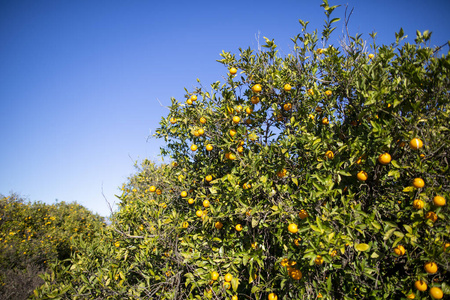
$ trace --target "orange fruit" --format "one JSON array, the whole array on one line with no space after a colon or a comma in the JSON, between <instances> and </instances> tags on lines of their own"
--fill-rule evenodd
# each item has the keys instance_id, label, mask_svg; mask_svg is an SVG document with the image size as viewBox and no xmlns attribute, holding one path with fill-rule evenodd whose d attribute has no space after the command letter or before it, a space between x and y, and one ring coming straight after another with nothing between
<instances>
[{"instance_id":1,"label":"orange fruit","mask_svg":"<svg viewBox=\"0 0 450 300\"><path fill-rule=\"evenodd\" d=\"M325 95L327 96L331 96L332 95L332 91L331 90L327 90L326 92L325 90Z\"/></svg>"},{"instance_id":2,"label":"orange fruit","mask_svg":"<svg viewBox=\"0 0 450 300\"><path fill-rule=\"evenodd\" d=\"M236 109L237 112L241 112L242 108L242 106L241 105L237 105L235 109Z\"/></svg>"},{"instance_id":3,"label":"orange fruit","mask_svg":"<svg viewBox=\"0 0 450 300\"><path fill-rule=\"evenodd\" d=\"M420 291L426 291L427 289L427 285L425 281L421 280L417 280L414 285L415 285L415 288Z\"/></svg>"},{"instance_id":4,"label":"orange fruit","mask_svg":"<svg viewBox=\"0 0 450 300\"><path fill-rule=\"evenodd\" d=\"M203 201L203 206L206 208L208 208L210 205L209 199L208 201L207 199Z\"/></svg>"},{"instance_id":5,"label":"orange fruit","mask_svg":"<svg viewBox=\"0 0 450 300\"><path fill-rule=\"evenodd\" d=\"M191 199L188 199L188 202L191 206L194 202L194 199L193 198L189 198Z\"/></svg>"},{"instance_id":6,"label":"orange fruit","mask_svg":"<svg viewBox=\"0 0 450 300\"><path fill-rule=\"evenodd\" d=\"M256 93L257 93L261 92L262 88L260 84L256 84L252 87L252 91Z\"/></svg>"},{"instance_id":7,"label":"orange fruit","mask_svg":"<svg viewBox=\"0 0 450 300\"><path fill-rule=\"evenodd\" d=\"M233 119L232 118L234 124L238 124L240 121L240 117L238 116L234 116Z\"/></svg>"},{"instance_id":8,"label":"orange fruit","mask_svg":"<svg viewBox=\"0 0 450 300\"><path fill-rule=\"evenodd\" d=\"M366 181L368 179L368 175L365 171L361 171L357 173L357 179L361 181Z\"/></svg>"},{"instance_id":9,"label":"orange fruit","mask_svg":"<svg viewBox=\"0 0 450 300\"><path fill-rule=\"evenodd\" d=\"M287 92L291 90L292 88L293 87L289 84L285 84L284 86L284 90Z\"/></svg>"},{"instance_id":10,"label":"orange fruit","mask_svg":"<svg viewBox=\"0 0 450 300\"><path fill-rule=\"evenodd\" d=\"M236 155L234 153L230 153L229 155L229 159L231 160L235 160L236 159Z\"/></svg>"},{"instance_id":11,"label":"orange fruit","mask_svg":"<svg viewBox=\"0 0 450 300\"><path fill-rule=\"evenodd\" d=\"M199 128L201 129L197 129L199 130L197 131L200 136L204 134L204 129L203 128Z\"/></svg>"},{"instance_id":12,"label":"orange fruit","mask_svg":"<svg viewBox=\"0 0 450 300\"><path fill-rule=\"evenodd\" d=\"M268 296L268 300L278 300L278 298L276 294L274 293L270 293Z\"/></svg>"},{"instance_id":13,"label":"orange fruit","mask_svg":"<svg viewBox=\"0 0 450 300\"><path fill-rule=\"evenodd\" d=\"M177 123L177 119L176 118L172 118L171 117L170 122L173 124Z\"/></svg>"},{"instance_id":14,"label":"orange fruit","mask_svg":"<svg viewBox=\"0 0 450 300\"><path fill-rule=\"evenodd\" d=\"M307 91L309 95L312 95L310 96L314 95L314 93L313 89L308 89L308 91Z\"/></svg>"},{"instance_id":15,"label":"orange fruit","mask_svg":"<svg viewBox=\"0 0 450 300\"><path fill-rule=\"evenodd\" d=\"M212 176L211 175L207 175L205 178L206 181L208 182L212 181Z\"/></svg>"},{"instance_id":16,"label":"orange fruit","mask_svg":"<svg viewBox=\"0 0 450 300\"><path fill-rule=\"evenodd\" d=\"M230 289L231 285L230 282L225 282L224 281L223 286L225 289Z\"/></svg>"},{"instance_id":17,"label":"orange fruit","mask_svg":"<svg viewBox=\"0 0 450 300\"><path fill-rule=\"evenodd\" d=\"M237 295L233 295L231 299L232 300L238 300L238 296Z\"/></svg>"},{"instance_id":18,"label":"orange fruit","mask_svg":"<svg viewBox=\"0 0 450 300\"><path fill-rule=\"evenodd\" d=\"M302 273L301 271L297 269L293 269L290 274L291 278L295 280L300 280L302 277Z\"/></svg>"},{"instance_id":19,"label":"orange fruit","mask_svg":"<svg viewBox=\"0 0 450 300\"><path fill-rule=\"evenodd\" d=\"M189 98L193 101L196 101L197 100L197 96L195 95L193 95Z\"/></svg>"},{"instance_id":20,"label":"orange fruit","mask_svg":"<svg viewBox=\"0 0 450 300\"><path fill-rule=\"evenodd\" d=\"M197 210L196 213L197 218L198 217L202 217L203 215L203 211L201 210Z\"/></svg>"},{"instance_id":21,"label":"orange fruit","mask_svg":"<svg viewBox=\"0 0 450 300\"><path fill-rule=\"evenodd\" d=\"M205 117L201 117L200 119L200 123L203 124L205 124L207 121Z\"/></svg>"},{"instance_id":22,"label":"orange fruit","mask_svg":"<svg viewBox=\"0 0 450 300\"><path fill-rule=\"evenodd\" d=\"M236 135L236 130L235 129L231 129L229 132L230 136L233 137Z\"/></svg>"},{"instance_id":23,"label":"orange fruit","mask_svg":"<svg viewBox=\"0 0 450 300\"><path fill-rule=\"evenodd\" d=\"M292 223L290 225L289 223L288 230L291 233L297 233L298 231L298 226L296 224Z\"/></svg>"},{"instance_id":24,"label":"orange fruit","mask_svg":"<svg viewBox=\"0 0 450 300\"><path fill-rule=\"evenodd\" d=\"M193 150L194 152L198 149L197 145L193 144L192 144L190 148L192 152Z\"/></svg>"},{"instance_id":25,"label":"orange fruit","mask_svg":"<svg viewBox=\"0 0 450 300\"><path fill-rule=\"evenodd\" d=\"M212 144L207 144L206 146L206 150L209 151L211 151L213 148Z\"/></svg>"},{"instance_id":26,"label":"orange fruit","mask_svg":"<svg viewBox=\"0 0 450 300\"><path fill-rule=\"evenodd\" d=\"M434 299L442 299L443 297L443 291L438 287L432 287L429 292L430 296Z\"/></svg>"},{"instance_id":27,"label":"orange fruit","mask_svg":"<svg viewBox=\"0 0 450 300\"><path fill-rule=\"evenodd\" d=\"M158 188L157 190L156 188L156 193L157 195L161 195L162 194L162 190Z\"/></svg>"},{"instance_id":28,"label":"orange fruit","mask_svg":"<svg viewBox=\"0 0 450 300\"><path fill-rule=\"evenodd\" d=\"M259 103L260 99L259 101L259 97L253 96L252 95L251 100L252 104L256 104L255 105Z\"/></svg>"},{"instance_id":29,"label":"orange fruit","mask_svg":"<svg viewBox=\"0 0 450 300\"><path fill-rule=\"evenodd\" d=\"M404 247L405 246L399 245L395 248L394 247L394 251L397 255L401 256L405 254L406 252L406 251Z\"/></svg>"},{"instance_id":30,"label":"orange fruit","mask_svg":"<svg viewBox=\"0 0 450 300\"><path fill-rule=\"evenodd\" d=\"M328 125L329 123L329 121L327 117L324 117L322 120L322 124L324 125Z\"/></svg>"},{"instance_id":31,"label":"orange fruit","mask_svg":"<svg viewBox=\"0 0 450 300\"><path fill-rule=\"evenodd\" d=\"M189 224L186 220L184 223L183 221L182 227L184 228L188 228Z\"/></svg>"},{"instance_id":32,"label":"orange fruit","mask_svg":"<svg viewBox=\"0 0 450 300\"><path fill-rule=\"evenodd\" d=\"M424 206L424 202L422 200L418 199L416 199L415 201L414 199L413 206L414 208L418 209L422 209Z\"/></svg>"},{"instance_id":33,"label":"orange fruit","mask_svg":"<svg viewBox=\"0 0 450 300\"><path fill-rule=\"evenodd\" d=\"M421 178L415 178L413 181L413 186L417 188L423 188L424 186L424 180Z\"/></svg>"},{"instance_id":34,"label":"orange fruit","mask_svg":"<svg viewBox=\"0 0 450 300\"><path fill-rule=\"evenodd\" d=\"M156 191L156 187L154 186L150 186L149 191L151 192L155 192Z\"/></svg>"},{"instance_id":35,"label":"orange fruit","mask_svg":"<svg viewBox=\"0 0 450 300\"><path fill-rule=\"evenodd\" d=\"M233 67L232 68L231 67L229 71L231 75L233 75L237 73L237 69Z\"/></svg>"},{"instance_id":36,"label":"orange fruit","mask_svg":"<svg viewBox=\"0 0 450 300\"><path fill-rule=\"evenodd\" d=\"M425 218L431 220L433 222L435 222L437 220L437 216L435 212L431 211L430 211L426 213Z\"/></svg>"},{"instance_id":37,"label":"orange fruit","mask_svg":"<svg viewBox=\"0 0 450 300\"><path fill-rule=\"evenodd\" d=\"M245 109L246 113L250 115L253 111L250 107L248 107Z\"/></svg>"},{"instance_id":38,"label":"orange fruit","mask_svg":"<svg viewBox=\"0 0 450 300\"><path fill-rule=\"evenodd\" d=\"M325 154L326 157L328 157L328 159L333 159L334 157L334 153L330 150L328 150Z\"/></svg>"},{"instance_id":39,"label":"orange fruit","mask_svg":"<svg viewBox=\"0 0 450 300\"><path fill-rule=\"evenodd\" d=\"M306 210L302 209L301 211L300 209L299 216L301 220L302 218L302 220L308 217L308 214Z\"/></svg>"},{"instance_id":40,"label":"orange fruit","mask_svg":"<svg viewBox=\"0 0 450 300\"><path fill-rule=\"evenodd\" d=\"M242 153L244 150L245 149L241 146L240 145L237 149L238 154L239 153Z\"/></svg>"},{"instance_id":41,"label":"orange fruit","mask_svg":"<svg viewBox=\"0 0 450 300\"><path fill-rule=\"evenodd\" d=\"M411 149L416 150L417 150L423 147L423 141L418 138L413 138L410 142L409 144Z\"/></svg>"},{"instance_id":42,"label":"orange fruit","mask_svg":"<svg viewBox=\"0 0 450 300\"><path fill-rule=\"evenodd\" d=\"M233 278L233 276L229 273L228 273L224 276L224 280L227 282L230 282Z\"/></svg>"},{"instance_id":43,"label":"orange fruit","mask_svg":"<svg viewBox=\"0 0 450 300\"><path fill-rule=\"evenodd\" d=\"M240 230L241 232L243 228L241 224L237 224L235 227L236 231L240 232Z\"/></svg>"},{"instance_id":44,"label":"orange fruit","mask_svg":"<svg viewBox=\"0 0 450 300\"><path fill-rule=\"evenodd\" d=\"M186 191L182 191L180 195L182 196L180 197L186 197L187 196L187 192Z\"/></svg>"},{"instance_id":45,"label":"orange fruit","mask_svg":"<svg viewBox=\"0 0 450 300\"><path fill-rule=\"evenodd\" d=\"M425 262L424 268L427 273L431 274L435 274L437 272L438 268L437 264L434 262L427 262L426 264Z\"/></svg>"},{"instance_id":46,"label":"orange fruit","mask_svg":"<svg viewBox=\"0 0 450 300\"><path fill-rule=\"evenodd\" d=\"M382 165L386 165L390 163L391 159L391 157L389 153L385 153L381 154L378 158L378 160Z\"/></svg>"},{"instance_id":47,"label":"orange fruit","mask_svg":"<svg viewBox=\"0 0 450 300\"><path fill-rule=\"evenodd\" d=\"M415 294L413 293L409 293L411 294L407 295L407 299L415 299Z\"/></svg>"},{"instance_id":48,"label":"orange fruit","mask_svg":"<svg viewBox=\"0 0 450 300\"><path fill-rule=\"evenodd\" d=\"M283 105L283 109L286 111L290 111L292 108L292 104L291 103L287 103Z\"/></svg>"},{"instance_id":49,"label":"orange fruit","mask_svg":"<svg viewBox=\"0 0 450 300\"><path fill-rule=\"evenodd\" d=\"M219 273L215 271L214 270L211 274L211 278L214 282L215 281L219 278Z\"/></svg>"},{"instance_id":50,"label":"orange fruit","mask_svg":"<svg viewBox=\"0 0 450 300\"><path fill-rule=\"evenodd\" d=\"M314 262L316 265L320 265L323 264L324 260L322 256L321 255L317 255L316 260L315 258Z\"/></svg>"},{"instance_id":51,"label":"orange fruit","mask_svg":"<svg viewBox=\"0 0 450 300\"><path fill-rule=\"evenodd\" d=\"M282 178L286 175L287 171L287 170L283 168L283 169L277 172L277 176L280 178Z\"/></svg>"},{"instance_id":52,"label":"orange fruit","mask_svg":"<svg viewBox=\"0 0 450 300\"><path fill-rule=\"evenodd\" d=\"M189 105L192 105L193 103L194 102L190 99L187 99L186 103Z\"/></svg>"},{"instance_id":53,"label":"orange fruit","mask_svg":"<svg viewBox=\"0 0 450 300\"><path fill-rule=\"evenodd\" d=\"M221 229L223 227L223 223L222 223L219 221L218 220L215 224L215 228L217 229Z\"/></svg>"},{"instance_id":54,"label":"orange fruit","mask_svg":"<svg viewBox=\"0 0 450 300\"><path fill-rule=\"evenodd\" d=\"M374 58L374 54L369 54L368 57L369 59L373 59Z\"/></svg>"},{"instance_id":55,"label":"orange fruit","mask_svg":"<svg viewBox=\"0 0 450 300\"><path fill-rule=\"evenodd\" d=\"M433 200L434 205L439 206L444 206L446 203L446 201L444 197L438 195L434 197Z\"/></svg>"}]
</instances>

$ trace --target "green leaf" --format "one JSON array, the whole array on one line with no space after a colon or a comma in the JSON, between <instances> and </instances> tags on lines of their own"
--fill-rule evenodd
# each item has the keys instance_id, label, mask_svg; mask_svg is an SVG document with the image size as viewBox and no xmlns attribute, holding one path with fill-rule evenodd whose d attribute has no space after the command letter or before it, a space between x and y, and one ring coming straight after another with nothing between
<instances>
[{"instance_id":1,"label":"green leaf","mask_svg":"<svg viewBox=\"0 0 450 300\"><path fill-rule=\"evenodd\" d=\"M356 244L355 247L356 250L362 252L366 251L370 249L370 246L369 245L364 243L359 243L361 244Z\"/></svg>"}]
</instances>

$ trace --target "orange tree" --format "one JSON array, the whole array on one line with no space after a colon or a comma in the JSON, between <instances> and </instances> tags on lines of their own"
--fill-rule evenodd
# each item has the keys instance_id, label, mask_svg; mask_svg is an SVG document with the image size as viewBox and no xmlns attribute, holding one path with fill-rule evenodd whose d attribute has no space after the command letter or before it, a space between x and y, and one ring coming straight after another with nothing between
<instances>
[{"instance_id":1,"label":"orange tree","mask_svg":"<svg viewBox=\"0 0 450 300\"><path fill-rule=\"evenodd\" d=\"M450 231L448 209L449 187L449 56L441 49L427 46L431 33L418 31L414 44L405 43L403 30L398 31L391 45L371 44L369 49L359 35L346 37L339 47L330 43L329 38L338 19L330 17L335 8L322 1L327 19L323 31L307 32L307 22L301 21L302 31L293 39L294 53L281 57L273 40L265 38L264 50L240 49L239 56L224 51L220 61L228 70L226 81L187 91L184 100L172 99L169 116L163 118L155 135L168 142L161 155L172 158L172 164L158 166L144 160L141 170L123 187L120 206L103 241L89 248L90 257L73 257L70 269L63 272L55 267L55 281L47 287L54 295L121 298L184 299L350 299L388 299L440 297L450 292L448 285Z\"/></svg>"},{"instance_id":2,"label":"orange tree","mask_svg":"<svg viewBox=\"0 0 450 300\"><path fill-rule=\"evenodd\" d=\"M48 266L56 261L69 258L72 252L77 251L78 240L81 236L85 242L89 242L93 237L104 225L103 218L95 215L79 204L60 202L56 204L50 205L39 202L26 202L17 195L0 196L0 298L16 299L25 298L32 292L34 288L44 282L37 275L48 270Z\"/></svg>"}]
</instances>

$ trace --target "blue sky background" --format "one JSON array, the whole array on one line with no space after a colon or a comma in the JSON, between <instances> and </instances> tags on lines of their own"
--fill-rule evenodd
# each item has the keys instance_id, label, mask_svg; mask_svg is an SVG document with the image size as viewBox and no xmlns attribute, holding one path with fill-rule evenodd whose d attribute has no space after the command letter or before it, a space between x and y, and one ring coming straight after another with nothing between
<instances>
[{"instance_id":1,"label":"blue sky background","mask_svg":"<svg viewBox=\"0 0 450 300\"><path fill-rule=\"evenodd\" d=\"M157 160L162 141L147 138L158 126L161 116L167 116L168 110L160 106L157 99L167 106L171 97L182 99L185 88L192 90L198 77L205 85L222 79L227 70L216 61L223 50L238 53L238 48L257 47L256 36L273 38L280 47L283 55L291 52L291 38L299 32L298 18L310 22L309 29L322 28L325 16L318 0L254 1L114 1L0 0L0 194L18 193L28 199L54 203L55 199L68 202L75 201L104 216L109 216L108 207L102 195L102 189L109 202L117 201L114 196L118 189L134 171L134 161L146 158ZM450 1L330 1L330 5L344 4L334 12L334 16L343 17L346 5L354 9L350 22L350 34L364 33L363 38L369 39L368 32L377 31L377 43L392 43L396 31L403 27L412 44L417 30L433 30L431 45L442 45L449 40L450 22L448 16ZM337 45L342 33L342 20L333 36L332 42Z\"/></svg>"}]
</instances>

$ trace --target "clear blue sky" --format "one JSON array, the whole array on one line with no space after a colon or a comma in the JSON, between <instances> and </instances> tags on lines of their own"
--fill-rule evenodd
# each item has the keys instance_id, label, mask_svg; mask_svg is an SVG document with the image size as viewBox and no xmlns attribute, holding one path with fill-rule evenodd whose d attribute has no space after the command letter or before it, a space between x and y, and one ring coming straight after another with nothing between
<instances>
[{"instance_id":1,"label":"clear blue sky","mask_svg":"<svg viewBox=\"0 0 450 300\"><path fill-rule=\"evenodd\" d=\"M274 39L285 55L291 52L290 38L299 33L298 19L310 21L309 29L322 28L324 15L319 1L294 0L278 1L114 1L0 0L0 193L4 195L15 192L29 199L53 203L56 199L69 202L75 201L104 216L109 216L108 207L101 194L102 190L111 202L117 202L114 196L118 189L134 171L133 162L146 158L157 160L162 141L147 138L158 126L161 116L166 116L168 111L159 104L157 99L167 106L171 97L182 98L185 87L192 90L198 77L205 85L221 79L227 71L217 61L222 50L237 53L238 48L257 47L256 34ZM413 42L416 30L433 30L432 45L442 45L449 39L450 22L448 16L450 1L367 1L355 0L346 2L330 0L330 4L346 4L354 10L350 23L350 34L364 33L363 37L369 39L368 32L377 31L379 43L390 43L401 26L409 36L407 41ZM342 21L333 35L335 46L342 31ZM335 16L344 16L344 6L335 11Z\"/></svg>"}]
</instances>

